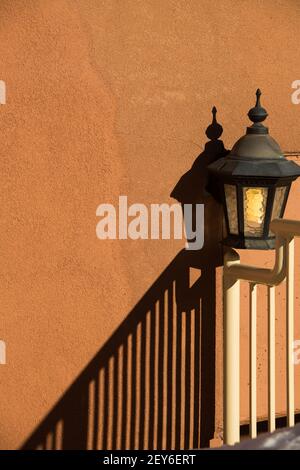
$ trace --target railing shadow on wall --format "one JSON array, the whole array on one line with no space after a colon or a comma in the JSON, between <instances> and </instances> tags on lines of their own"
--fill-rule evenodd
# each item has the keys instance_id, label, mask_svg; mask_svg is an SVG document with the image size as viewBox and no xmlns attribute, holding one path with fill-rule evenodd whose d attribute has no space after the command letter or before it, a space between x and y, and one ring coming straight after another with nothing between
<instances>
[{"instance_id":1,"label":"railing shadow on wall","mask_svg":"<svg viewBox=\"0 0 300 470\"><path fill-rule=\"evenodd\" d=\"M179 180L171 195L182 203L205 202L205 247L199 251L182 250L159 277L118 328L66 392L25 443L21 449L102 449L106 450L129 449L183 449L207 447L214 434L215 420L215 384L216 268L223 263L219 244L222 234L222 215L220 207L207 192L206 165L227 152L219 138L223 129L216 121L216 113L213 109L213 121L205 133L210 139L190 170ZM199 270L199 276L192 286L190 275L192 268Z\"/></svg>"}]
</instances>

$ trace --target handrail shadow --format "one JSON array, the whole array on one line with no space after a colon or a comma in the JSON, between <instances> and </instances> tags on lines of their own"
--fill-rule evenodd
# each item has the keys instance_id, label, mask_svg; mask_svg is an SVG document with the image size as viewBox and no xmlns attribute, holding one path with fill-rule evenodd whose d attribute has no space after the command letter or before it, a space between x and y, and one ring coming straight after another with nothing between
<instances>
[{"instance_id":1,"label":"handrail shadow","mask_svg":"<svg viewBox=\"0 0 300 470\"><path fill-rule=\"evenodd\" d=\"M106 450L127 449L184 449L206 447L214 434L215 416L215 380L216 268L223 263L219 243L222 236L222 217L221 208L207 192L208 183L205 168L213 159L223 155L226 150L218 138L222 132L214 114L213 122L206 131L210 141L191 169L178 183L171 195L182 202L205 202L205 231L207 240L203 249L199 251L182 250L153 284L111 337L90 362L24 444L21 449L102 449ZM199 278L191 285L191 269L198 269ZM191 195L191 184L199 189Z\"/></svg>"}]
</instances>

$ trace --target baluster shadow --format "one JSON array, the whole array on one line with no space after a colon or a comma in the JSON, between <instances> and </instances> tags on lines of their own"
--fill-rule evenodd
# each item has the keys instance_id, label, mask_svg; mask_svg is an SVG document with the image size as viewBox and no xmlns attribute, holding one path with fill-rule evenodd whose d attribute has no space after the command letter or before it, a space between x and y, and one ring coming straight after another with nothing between
<instances>
[{"instance_id":1,"label":"baluster shadow","mask_svg":"<svg viewBox=\"0 0 300 470\"><path fill-rule=\"evenodd\" d=\"M227 153L221 140L222 128L216 121L216 111L213 109L213 121L206 131L209 140L191 168L178 182L171 195L183 204L188 203L195 204L201 202L205 204L205 247L198 251L182 250L153 284L110 338L72 384L24 444L21 449L103 449L107 450L126 449L188 449L208 446L214 434L215 410L215 376L216 268L222 264L222 255L219 242L222 238L222 209L208 193L211 189L207 174L207 164ZM196 269L199 275L192 285L191 272Z\"/></svg>"}]
</instances>

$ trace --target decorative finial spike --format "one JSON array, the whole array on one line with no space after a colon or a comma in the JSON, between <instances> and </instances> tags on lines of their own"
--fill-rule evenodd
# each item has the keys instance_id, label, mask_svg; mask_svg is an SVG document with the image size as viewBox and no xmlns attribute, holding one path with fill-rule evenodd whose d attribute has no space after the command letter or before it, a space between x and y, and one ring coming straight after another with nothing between
<instances>
[{"instance_id":1,"label":"decorative finial spike","mask_svg":"<svg viewBox=\"0 0 300 470\"><path fill-rule=\"evenodd\" d=\"M260 102L260 98L261 94L262 94L260 89L257 89L256 94L257 99L256 102L256 107L260 107L261 106Z\"/></svg>"},{"instance_id":2,"label":"decorative finial spike","mask_svg":"<svg viewBox=\"0 0 300 470\"><path fill-rule=\"evenodd\" d=\"M260 102L261 90L257 88L256 95L256 103L255 107L251 108L248 114L249 119L254 123L252 126L247 128L247 133L250 134L266 134L268 133L268 129L262 123L266 118L268 115L266 110L262 107Z\"/></svg>"}]
</instances>

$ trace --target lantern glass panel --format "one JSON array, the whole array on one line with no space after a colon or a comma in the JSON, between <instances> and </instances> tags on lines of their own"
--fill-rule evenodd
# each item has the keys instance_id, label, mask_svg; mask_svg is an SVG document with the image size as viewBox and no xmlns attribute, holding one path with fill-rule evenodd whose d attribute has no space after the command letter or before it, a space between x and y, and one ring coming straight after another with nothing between
<instances>
[{"instance_id":1,"label":"lantern glass panel","mask_svg":"<svg viewBox=\"0 0 300 470\"><path fill-rule=\"evenodd\" d=\"M265 215L266 215L266 207L268 191L268 188L264 187L244 187L243 190L244 212L244 236L253 237L262 237L263 235Z\"/></svg>"},{"instance_id":2,"label":"lantern glass panel","mask_svg":"<svg viewBox=\"0 0 300 470\"><path fill-rule=\"evenodd\" d=\"M271 218L271 221L276 218L280 218L282 213L282 208L288 188L289 187L285 186L283 187L277 187L275 193ZM270 229L269 231L269 235L274 235L272 231Z\"/></svg>"},{"instance_id":3,"label":"lantern glass panel","mask_svg":"<svg viewBox=\"0 0 300 470\"><path fill-rule=\"evenodd\" d=\"M226 201L227 213L228 217L229 231L231 234L238 235L238 223L237 200L237 196L236 187L235 185L225 184L224 187Z\"/></svg>"}]
</instances>

